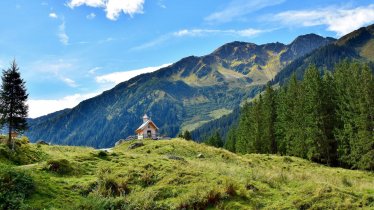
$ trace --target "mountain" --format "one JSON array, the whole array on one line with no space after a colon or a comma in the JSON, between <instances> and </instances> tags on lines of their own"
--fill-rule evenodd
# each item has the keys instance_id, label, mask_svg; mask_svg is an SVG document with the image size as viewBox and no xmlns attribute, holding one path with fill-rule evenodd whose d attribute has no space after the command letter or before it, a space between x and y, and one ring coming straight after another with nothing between
<instances>
[{"instance_id":1,"label":"mountain","mask_svg":"<svg viewBox=\"0 0 374 210\"><path fill-rule=\"evenodd\" d=\"M311 64L315 65L322 71L325 69L332 70L335 64L345 59L360 61L368 64L374 73L374 24L366 27L363 27L348 34L335 41L331 39L330 43L314 50L312 50L308 53L304 53L304 56L294 59L290 64L285 66L274 78L271 82L273 85L284 84L294 72L300 80L304 74L305 69ZM238 122L239 114L235 112L209 122L191 132L194 139L200 140L210 136L217 130L224 139L229 131L227 128ZM306 37L304 36L299 36L294 42L301 37ZM308 35L312 37L316 35ZM297 44L293 46L299 46Z\"/></svg>"},{"instance_id":2,"label":"mountain","mask_svg":"<svg viewBox=\"0 0 374 210\"><path fill-rule=\"evenodd\" d=\"M291 44L273 43L260 45L242 42L234 42L223 45L208 55L199 57L191 56L184 58L170 66L161 69L155 72L141 75L119 84L112 89L104 92L100 95L82 102L74 108L65 110L38 118L29 120L30 130L25 134L34 142L41 139L55 144L82 145L97 147L110 147L118 140L134 134L135 129L141 124L141 116L147 113L160 129L160 133L167 136L174 136L182 130L193 130L205 123L230 113L245 99L252 97L262 90L263 85L275 77L282 68L293 61L311 51L334 41L332 38L324 38L314 34L309 34L296 38Z\"/></svg>"},{"instance_id":3,"label":"mountain","mask_svg":"<svg viewBox=\"0 0 374 210\"><path fill-rule=\"evenodd\" d=\"M304 72L304 71L308 65L313 64L322 70L324 68L331 70L335 64L344 59L355 60L364 62L369 63L370 66L374 66L373 64L374 60L374 24L369 26L358 29L342 37L336 41L322 47L314 50L296 59L288 65L277 74L272 82L274 84L278 83L283 84L289 78L292 73L296 73L297 76L300 80Z\"/></svg>"}]
</instances>

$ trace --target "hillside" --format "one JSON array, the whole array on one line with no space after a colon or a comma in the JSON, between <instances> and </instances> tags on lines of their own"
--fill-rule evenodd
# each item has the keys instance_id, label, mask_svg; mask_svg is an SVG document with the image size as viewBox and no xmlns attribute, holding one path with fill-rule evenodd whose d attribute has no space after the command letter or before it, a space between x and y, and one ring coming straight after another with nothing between
<instances>
[{"instance_id":1,"label":"hillside","mask_svg":"<svg viewBox=\"0 0 374 210\"><path fill-rule=\"evenodd\" d=\"M13 154L4 145L0 143L0 187L2 191L0 195L0 205L7 205L12 209L19 207L30 209L193 209L256 209L260 208L273 209L355 209L360 208L369 209L374 207L374 173L327 167L294 157L271 155L238 155L227 151L180 139L164 141L144 141L144 146L132 149L128 147L135 142L127 142L116 147L108 153L86 147L55 146L28 144L24 138ZM18 204L25 197L23 204Z\"/></svg>"},{"instance_id":2,"label":"hillside","mask_svg":"<svg viewBox=\"0 0 374 210\"><path fill-rule=\"evenodd\" d=\"M286 83L293 73L295 73L298 79L302 79L306 69L311 64L316 65L320 71L327 70L331 72L336 64L345 59L356 61L364 63L367 63L374 73L374 61L373 57L374 47L374 25L369 25L371 26L361 28L342 37L335 42L314 50L296 59L282 69L274 78L271 82L272 85L278 86ZM217 129L224 139L228 132L227 127L230 127L234 123L238 121L239 115L236 113L231 113L226 116L206 123L192 132L195 139L202 139L206 136L211 136ZM224 127L226 129L220 129Z\"/></svg>"},{"instance_id":3,"label":"hillside","mask_svg":"<svg viewBox=\"0 0 374 210\"><path fill-rule=\"evenodd\" d=\"M333 38L324 38L314 34L308 34L297 38L290 44L273 43L261 45L242 42L234 42L223 45L209 55L200 57L192 56L184 58L168 67L164 68L152 73L141 75L122 83L98 96L82 102L74 108L65 110L35 119L29 120L30 128L26 134L34 142L40 139L57 144L78 145L85 145L99 148L112 146L118 140L134 134L134 130L140 125L142 114L147 113L158 126L161 134L168 136L174 136L182 130L193 130L205 123L229 113L239 105L243 99L250 98L257 94L265 83L272 79L281 69L295 59L313 50L332 42Z\"/></svg>"},{"instance_id":4,"label":"hillside","mask_svg":"<svg viewBox=\"0 0 374 210\"><path fill-rule=\"evenodd\" d=\"M280 71L275 77L273 81L273 84L279 83L282 84L289 78L292 73L296 73L296 75L300 80L309 64L313 64L322 70L324 68L328 70L333 69L334 65L340 61L344 59L354 60L363 62L368 63L374 61L374 24L369 26L360 28L342 37L335 42L331 43L304 55L295 60L287 66ZM369 64L372 66L374 64Z\"/></svg>"}]
</instances>

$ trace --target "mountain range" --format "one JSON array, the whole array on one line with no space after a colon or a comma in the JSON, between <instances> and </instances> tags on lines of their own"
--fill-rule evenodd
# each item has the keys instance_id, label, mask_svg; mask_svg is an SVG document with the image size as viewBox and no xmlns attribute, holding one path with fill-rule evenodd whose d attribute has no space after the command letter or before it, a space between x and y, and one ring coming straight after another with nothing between
<instances>
[{"instance_id":1,"label":"mountain range","mask_svg":"<svg viewBox=\"0 0 374 210\"><path fill-rule=\"evenodd\" d=\"M29 120L30 129L26 134L31 141L44 140L55 144L84 145L100 148L112 146L118 140L134 134L135 129L141 124L141 118L146 112L160 129L160 133L166 136L174 136L183 130L194 130L211 121L229 114L245 100L254 96L261 91L267 82L280 83L284 82L292 72L302 72L304 67L315 61L317 66L328 66L343 58L361 59L367 61L374 61L373 25L353 32L337 40L329 37L324 38L315 34L309 34L297 37L291 44L273 43L259 45L243 42L234 42L223 45L210 54L201 57L189 56L169 66L152 73L140 75L122 83L107 91L93 98L84 101L72 109L67 109L34 119Z\"/></svg>"},{"instance_id":2,"label":"mountain range","mask_svg":"<svg viewBox=\"0 0 374 210\"><path fill-rule=\"evenodd\" d=\"M316 65L319 69L321 73L332 70L335 64L345 59L361 62L368 64L374 74L374 25L369 25L371 26L361 28L350 33L342 37L338 40L329 44L316 49L296 59L288 65L283 68L274 78L270 83L273 85L284 85L294 72L298 79L302 79L305 71L310 64ZM192 132L192 137L200 141L210 136L217 130L222 137L226 137L230 127L235 124L236 124L239 118L239 111L237 111L204 124Z\"/></svg>"}]
</instances>

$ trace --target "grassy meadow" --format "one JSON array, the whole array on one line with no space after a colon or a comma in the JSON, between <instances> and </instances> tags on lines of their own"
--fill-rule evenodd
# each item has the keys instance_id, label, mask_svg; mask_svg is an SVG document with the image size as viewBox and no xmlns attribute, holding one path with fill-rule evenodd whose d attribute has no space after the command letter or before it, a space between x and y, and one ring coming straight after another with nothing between
<instances>
[{"instance_id":1,"label":"grassy meadow","mask_svg":"<svg viewBox=\"0 0 374 210\"><path fill-rule=\"evenodd\" d=\"M10 151L4 144L0 144L0 184L8 194L0 191L0 206L5 209L172 209L359 209L374 209L374 176L372 172L327 167L298 158L286 156L251 154L240 155L216 148L181 139L163 140L157 141L145 140L133 150L128 147L138 141L126 142L106 152L87 147L53 146L27 143L27 139L17 140L15 152Z\"/></svg>"}]
</instances>

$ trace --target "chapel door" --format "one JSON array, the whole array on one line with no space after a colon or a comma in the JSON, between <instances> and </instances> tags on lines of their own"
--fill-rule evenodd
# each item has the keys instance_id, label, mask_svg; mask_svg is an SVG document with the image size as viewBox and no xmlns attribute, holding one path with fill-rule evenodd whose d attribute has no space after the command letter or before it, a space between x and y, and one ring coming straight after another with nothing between
<instances>
[{"instance_id":1,"label":"chapel door","mask_svg":"<svg viewBox=\"0 0 374 210\"><path fill-rule=\"evenodd\" d=\"M152 137L151 130L148 130L147 133L147 137L150 138Z\"/></svg>"}]
</instances>

